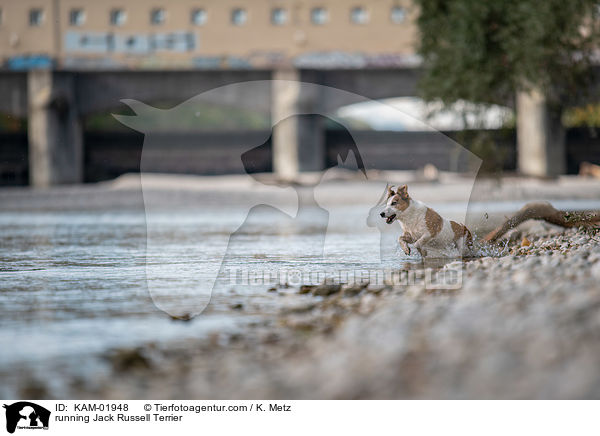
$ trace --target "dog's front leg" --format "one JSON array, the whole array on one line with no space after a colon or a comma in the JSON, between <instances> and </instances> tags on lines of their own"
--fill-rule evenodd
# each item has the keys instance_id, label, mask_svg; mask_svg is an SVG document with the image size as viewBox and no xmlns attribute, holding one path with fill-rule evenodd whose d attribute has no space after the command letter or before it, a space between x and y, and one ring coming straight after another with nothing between
<instances>
[{"instance_id":1,"label":"dog's front leg","mask_svg":"<svg viewBox=\"0 0 600 436\"><path fill-rule=\"evenodd\" d=\"M400 236L398 241L401 247L406 255L410 255L411 251L410 247L407 245L415 242L415 241L413 237L409 232L405 232L402 236Z\"/></svg>"},{"instance_id":2,"label":"dog's front leg","mask_svg":"<svg viewBox=\"0 0 600 436\"><path fill-rule=\"evenodd\" d=\"M427 256L427 251L424 247L424 245L432 239L432 236L428 233L427 233L423 235L414 243L414 246L418 251L423 258Z\"/></svg>"}]
</instances>

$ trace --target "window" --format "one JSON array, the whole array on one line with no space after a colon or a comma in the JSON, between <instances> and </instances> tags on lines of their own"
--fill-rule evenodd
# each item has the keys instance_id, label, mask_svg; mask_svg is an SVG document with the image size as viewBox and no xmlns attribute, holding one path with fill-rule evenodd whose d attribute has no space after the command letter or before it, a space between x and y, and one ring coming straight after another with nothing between
<instances>
[{"instance_id":1,"label":"window","mask_svg":"<svg viewBox=\"0 0 600 436\"><path fill-rule=\"evenodd\" d=\"M156 25L160 25L164 23L166 19L166 13L164 9L160 8L156 8L151 11L150 18L151 24Z\"/></svg>"},{"instance_id":2,"label":"window","mask_svg":"<svg viewBox=\"0 0 600 436\"><path fill-rule=\"evenodd\" d=\"M207 14L205 10L203 9L196 9L192 11L191 16L191 20L192 24L199 26L201 26L205 24L207 20Z\"/></svg>"},{"instance_id":3,"label":"window","mask_svg":"<svg viewBox=\"0 0 600 436\"><path fill-rule=\"evenodd\" d=\"M43 22L44 16L43 9L39 9L35 8L37 9L31 9L29 13L29 22L30 26L41 26Z\"/></svg>"},{"instance_id":4,"label":"window","mask_svg":"<svg viewBox=\"0 0 600 436\"><path fill-rule=\"evenodd\" d=\"M245 24L247 20L247 13L245 9L237 8L232 11L231 18L232 24L239 26Z\"/></svg>"},{"instance_id":5,"label":"window","mask_svg":"<svg viewBox=\"0 0 600 436\"><path fill-rule=\"evenodd\" d=\"M4 24L3 23L3 11L0 7L0 25Z\"/></svg>"},{"instance_id":6,"label":"window","mask_svg":"<svg viewBox=\"0 0 600 436\"><path fill-rule=\"evenodd\" d=\"M283 8L274 8L271 12L271 23L275 25L284 25L287 21L287 11Z\"/></svg>"},{"instance_id":7,"label":"window","mask_svg":"<svg viewBox=\"0 0 600 436\"><path fill-rule=\"evenodd\" d=\"M351 9L350 17L352 22L355 24L367 24L369 17L368 11L363 7L356 7Z\"/></svg>"},{"instance_id":8,"label":"window","mask_svg":"<svg viewBox=\"0 0 600 436\"><path fill-rule=\"evenodd\" d=\"M390 18L392 22L392 23L396 23L396 24L404 22L406 16L406 12L404 8L400 6L394 6L391 10L390 14Z\"/></svg>"},{"instance_id":9,"label":"window","mask_svg":"<svg viewBox=\"0 0 600 436\"><path fill-rule=\"evenodd\" d=\"M81 26L84 24L85 20L85 13L83 9L72 9L69 15L69 19L70 25L75 26Z\"/></svg>"},{"instance_id":10,"label":"window","mask_svg":"<svg viewBox=\"0 0 600 436\"><path fill-rule=\"evenodd\" d=\"M326 9L321 7L316 7L311 10L311 20L313 24L321 25L325 24L328 20L328 13Z\"/></svg>"},{"instance_id":11,"label":"window","mask_svg":"<svg viewBox=\"0 0 600 436\"><path fill-rule=\"evenodd\" d=\"M110 13L110 24L116 26L122 26L125 24L126 20L126 12L122 9L113 9Z\"/></svg>"}]
</instances>

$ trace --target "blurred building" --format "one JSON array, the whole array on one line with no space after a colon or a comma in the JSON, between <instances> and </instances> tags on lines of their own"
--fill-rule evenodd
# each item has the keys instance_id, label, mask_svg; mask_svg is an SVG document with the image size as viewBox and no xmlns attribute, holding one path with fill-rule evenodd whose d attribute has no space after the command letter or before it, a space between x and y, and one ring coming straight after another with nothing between
<instances>
[{"instance_id":1,"label":"blurred building","mask_svg":"<svg viewBox=\"0 0 600 436\"><path fill-rule=\"evenodd\" d=\"M107 1L85 0L0 0L0 56L5 68L17 70L51 66L58 69L149 68L205 69L222 68L272 68L279 65L290 65L300 68L350 68L414 66L419 61L414 54L416 31L414 21L417 11L407 0L221 0L115 0Z\"/></svg>"},{"instance_id":2,"label":"blurred building","mask_svg":"<svg viewBox=\"0 0 600 436\"><path fill-rule=\"evenodd\" d=\"M106 162L110 153L106 146L94 155L92 140L86 134L84 120L119 106L123 99L151 102L182 102L203 91L237 83L277 79L267 91L228 96L233 101L262 111L273 119L285 119L282 114L307 113L326 115L342 107L365 101L405 97L396 108L421 119L419 105L402 106L416 95L420 61L416 53L418 34L416 23L418 9L407 0L7 0L0 0L0 114L17 119L27 118L27 133L12 138L13 147L4 146L0 153L0 179L42 186L91 180L90 156L97 156L97 161ZM325 126L296 117L285 129L281 123L273 134L272 159L260 168L271 168L283 179L293 180L298 172L324 169L332 140L326 138ZM526 174L546 175L562 173L564 154L559 147L550 147L554 154L547 153L545 135L532 135L542 130L536 123L543 105L535 103L519 113L532 121L530 139L519 150L520 161L537 165L532 169L521 166ZM402 153L398 144L404 140L413 149L420 149L431 163L432 138L419 140L415 135L377 137L386 144L370 143L384 151L380 168L403 161L390 156L394 152ZM375 112L368 106L350 108L369 116L358 121L376 128L385 120L385 114ZM317 84L347 93L300 92L301 83ZM414 130L407 124L378 127L387 130ZM567 161L569 169L582 159L578 157ZM444 157L435 162L440 169L448 159ZM116 176L127 167L104 173ZM514 167L513 159L498 165ZM229 140L220 138L218 147ZM225 171L224 167L210 169Z\"/></svg>"}]
</instances>

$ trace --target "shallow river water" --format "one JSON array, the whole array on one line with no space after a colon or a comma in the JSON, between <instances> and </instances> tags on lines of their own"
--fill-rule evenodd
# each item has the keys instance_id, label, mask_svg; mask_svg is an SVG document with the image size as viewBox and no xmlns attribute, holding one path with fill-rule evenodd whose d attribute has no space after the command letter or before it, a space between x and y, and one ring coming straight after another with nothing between
<instances>
[{"instance_id":1,"label":"shallow river water","mask_svg":"<svg viewBox=\"0 0 600 436\"><path fill-rule=\"evenodd\" d=\"M162 211L153 215L151 230L147 230L147 215L136 211L107 210L91 212L69 211L0 212L0 347L0 367L64 357L153 341L165 341L199 336L211 331L234 328L261 314L252 308L260 306L260 311L278 310L278 294L266 292L277 281L299 286L307 276L292 276L297 272L304 274L316 273L311 280L321 280L323 272L364 269L379 262L379 233L362 224L363 233L352 225L330 226L324 239L320 209L308 209L302 218L292 220L283 216L273 218L271 211L255 211L255 221L247 220L244 228L233 236L226 251L229 232L245 219L234 211L223 214L229 219L215 220L215 212L204 208L176 212ZM193 289L201 288L202 295L208 291L222 263L230 271L235 271L235 279L227 271L217 283L208 307L190 323L177 322L155 305L148 288L177 309L195 306ZM264 281L247 279L248 270L264 273ZM350 223L366 219L343 210ZM389 265L399 265L408 259L396 260ZM231 309L242 304L244 311ZM325 242L325 256L319 256Z\"/></svg>"}]
</instances>

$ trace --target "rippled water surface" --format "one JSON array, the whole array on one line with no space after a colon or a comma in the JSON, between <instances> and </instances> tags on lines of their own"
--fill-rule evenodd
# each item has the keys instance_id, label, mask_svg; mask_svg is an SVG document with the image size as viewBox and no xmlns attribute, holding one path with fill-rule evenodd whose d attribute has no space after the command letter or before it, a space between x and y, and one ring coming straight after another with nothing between
<instances>
[{"instance_id":1,"label":"rippled water surface","mask_svg":"<svg viewBox=\"0 0 600 436\"><path fill-rule=\"evenodd\" d=\"M235 328L260 314L253 309L259 302L261 310L277 310L281 297L267 291L269 283L243 281L248 270L271 273L275 281L280 270L303 272L361 268L379 262L379 234L376 228L367 228L363 211L353 216L350 208L336 211L343 220L332 216L325 240L324 235L329 217L319 208L308 208L302 216L292 218L272 209L256 210L244 224L247 211L203 209L173 212L165 210L149 215L133 211L67 212L45 211L0 213L0 324L0 350L0 366L109 349L146 342L197 337L209 331ZM232 283L222 271L207 309L191 323L177 322L155 306L148 287L169 304L182 310L192 305L198 289L207 290L222 265L236 271L238 282ZM244 305L244 311L232 310L232 306L239 303ZM236 229L244 223L230 240L228 234ZM324 243L327 256L321 257Z\"/></svg>"}]
</instances>

